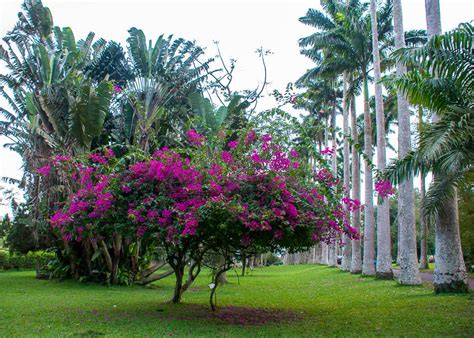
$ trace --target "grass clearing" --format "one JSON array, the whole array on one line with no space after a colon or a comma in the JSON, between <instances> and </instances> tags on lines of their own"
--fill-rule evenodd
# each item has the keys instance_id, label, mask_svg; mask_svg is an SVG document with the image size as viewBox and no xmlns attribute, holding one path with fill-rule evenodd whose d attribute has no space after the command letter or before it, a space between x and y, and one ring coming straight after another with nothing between
<instances>
[{"instance_id":1,"label":"grass clearing","mask_svg":"<svg viewBox=\"0 0 474 338\"><path fill-rule=\"evenodd\" d=\"M40 335L44 336L59 335L107 335L237 336L375 335L468 335L474 333L474 300L473 293L461 295L435 295L430 287L401 287L396 282L364 278L339 271L338 269L314 265L298 265L294 266L278 266L256 269L249 275L238 278L234 272L227 273L230 283L218 289L217 301L220 308L216 314L210 313L208 306L210 276L205 270L184 297L183 304L175 306L165 303L171 298L174 279L170 277L157 283L150 288L137 287L113 287L81 284L74 281L55 281L35 280L33 271L0 273L0 334L5 335Z\"/></svg>"}]
</instances>

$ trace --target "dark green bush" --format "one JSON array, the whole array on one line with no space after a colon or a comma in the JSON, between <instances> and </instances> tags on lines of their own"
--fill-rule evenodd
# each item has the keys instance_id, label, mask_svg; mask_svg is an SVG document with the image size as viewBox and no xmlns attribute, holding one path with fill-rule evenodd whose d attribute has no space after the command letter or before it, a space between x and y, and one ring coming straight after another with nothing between
<instances>
[{"instance_id":1,"label":"dark green bush","mask_svg":"<svg viewBox=\"0 0 474 338\"><path fill-rule=\"evenodd\" d=\"M42 270L46 269L47 265L51 260L55 259L55 254L50 252L41 251L33 252L28 252L26 255L14 253L10 253L9 251L4 251L0 250L0 270L10 270L14 269L18 270L37 269Z\"/></svg>"}]
</instances>

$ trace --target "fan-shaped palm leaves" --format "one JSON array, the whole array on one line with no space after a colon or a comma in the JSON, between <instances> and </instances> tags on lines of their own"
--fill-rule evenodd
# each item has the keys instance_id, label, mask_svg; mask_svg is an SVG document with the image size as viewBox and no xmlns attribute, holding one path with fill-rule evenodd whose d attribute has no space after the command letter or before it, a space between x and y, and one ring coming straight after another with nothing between
<instances>
[{"instance_id":1,"label":"fan-shaped palm leaves","mask_svg":"<svg viewBox=\"0 0 474 338\"><path fill-rule=\"evenodd\" d=\"M183 108L187 103L187 97L198 90L204 77L203 73L208 69L210 60L203 62L198 62L204 51L192 42L180 38L173 40L172 36L165 38L162 34L153 45L151 41L147 42L143 31L132 27L129 31L128 46L134 77L128 84L126 97L128 101L128 107L124 107L126 120L125 126L131 129L126 131L130 142L136 142L143 150L148 151L150 146L149 141L152 136L157 143L163 143L162 137L166 137L170 133L178 133L189 110Z\"/></svg>"}]
</instances>

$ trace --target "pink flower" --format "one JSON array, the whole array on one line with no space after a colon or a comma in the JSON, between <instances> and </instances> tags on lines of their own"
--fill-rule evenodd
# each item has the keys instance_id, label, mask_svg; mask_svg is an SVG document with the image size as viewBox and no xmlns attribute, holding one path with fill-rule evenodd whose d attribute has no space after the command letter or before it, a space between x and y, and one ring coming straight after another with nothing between
<instances>
[{"instance_id":1,"label":"pink flower","mask_svg":"<svg viewBox=\"0 0 474 338\"><path fill-rule=\"evenodd\" d=\"M205 140L205 136L198 134L194 129L190 129L186 134L187 137L190 142L195 145L200 146L202 145L204 140Z\"/></svg>"},{"instance_id":2,"label":"pink flower","mask_svg":"<svg viewBox=\"0 0 474 338\"><path fill-rule=\"evenodd\" d=\"M227 144L230 149L232 149L236 148L239 144L239 142L237 141L231 141Z\"/></svg>"},{"instance_id":3,"label":"pink flower","mask_svg":"<svg viewBox=\"0 0 474 338\"><path fill-rule=\"evenodd\" d=\"M289 153L289 156L293 158L297 158L299 155L299 154L295 149L291 149Z\"/></svg>"},{"instance_id":4,"label":"pink flower","mask_svg":"<svg viewBox=\"0 0 474 338\"><path fill-rule=\"evenodd\" d=\"M327 147L321 151L321 153L322 155L333 156L334 152L334 149L332 148Z\"/></svg>"},{"instance_id":5,"label":"pink flower","mask_svg":"<svg viewBox=\"0 0 474 338\"><path fill-rule=\"evenodd\" d=\"M114 85L113 88L115 94L120 94L122 92L122 88L117 85Z\"/></svg>"},{"instance_id":6,"label":"pink flower","mask_svg":"<svg viewBox=\"0 0 474 338\"><path fill-rule=\"evenodd\" d=\"M91 153L89 156L89 157L92 161L92 162L104 165L108 163L107 160L98 153Z\"/></svg>"},{"instance_id":7,"label":"pink flower","mask_svg":"<svg viewBox=\"0 0 474 338\"><path fill-rule=\"evenodd\" d=\"M226 151L222 151L222 159L225 163L229 164L233 162L233 156L229 153Z\"/></svg>"},{"instance_id":8,"label":"pink flower","mask_svg":"<svg viewBox=\"0 0 474 338\"><path fill-rule=\"evenodd\" d=\"M50 174L50 167L51 166L47 165L42 167L38 169L37 168L37 173L44 177L48 177Z\"/></svg>"},{"instance_id":9,"label":"pink flower","mask_svg":"<svg viewBox=\"0 0 474 338\"><path fill-rule=\"evenodd\" d=\"M395 194L395 190L392 186L389 180L379 180L375 185L375 189L381 198L389 197Z\"/></svg>"},{"instance_id":10,"label":"pink flower","mask_svg":"<svg viewBox=\"0 0 474 338\"><path fill-rule=\"evenodd\" d=\"M245 144L248 146L254 142L257 139L256 132L255 130L251 130L246 136L244 140Z\"/></svg>"},{"instance_id":11,"label":"pink flower","mask_svg":"<svg viewBox=\"0 0 474 338\"><path fill-rule=\"evenodd\" d=\"M112 149L108 148L105 148L104 152L104 156L107 158L111 158L115 156L115 155Z\"/></svg>"}]
</instances>

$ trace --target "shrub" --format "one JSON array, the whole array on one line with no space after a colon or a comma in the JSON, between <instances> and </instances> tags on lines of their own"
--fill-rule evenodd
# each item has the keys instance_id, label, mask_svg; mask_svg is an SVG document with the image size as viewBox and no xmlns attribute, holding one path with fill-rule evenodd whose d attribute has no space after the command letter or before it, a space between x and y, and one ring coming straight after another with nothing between
<instances>
[{"instance_id":1,"label":"shrub","mask_svg":"<svg viewBox=\"0 0 474 338\"><path fill-rule=\"evenodd\" d=\"M55 254L50 252L42 251L32 252L28 252L25 256L25 254L12 253L5 251L0 250L0 270L10 270L14 269L19 270L25 270L38 268L38 270L45 270L48 264L51 260L55 259Z\"/></svg>"}]
</instances>

